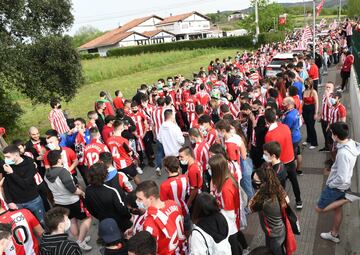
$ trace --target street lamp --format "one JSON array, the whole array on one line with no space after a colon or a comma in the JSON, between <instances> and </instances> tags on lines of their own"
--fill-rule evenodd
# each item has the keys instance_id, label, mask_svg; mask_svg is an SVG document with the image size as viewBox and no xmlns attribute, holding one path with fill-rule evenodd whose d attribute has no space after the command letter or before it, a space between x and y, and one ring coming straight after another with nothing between
<instances>
[{"instance_id":1,"label":"street lamp","mask_svg":"<svg viewBox=\"0 0 360 255\"><path fill-rule=\"evenodd\" d=\"M313 57L315 60L315 44L316 28L316 2L315 4L316 0L313 0Z\"/></svg>"},{"instance_id":2,"label":"street lamp","mask_svg":"<svg viewBox=\"0 0 360 255\"><path fill-rule=\"evenodd\" d=\"M258 17L259 19L258 14L258 0L255 0L255 21L256 27L256 31L255 35L257 39L259 34L260 33L259 30L259 22Z\"/></svg>"}]
</instances>

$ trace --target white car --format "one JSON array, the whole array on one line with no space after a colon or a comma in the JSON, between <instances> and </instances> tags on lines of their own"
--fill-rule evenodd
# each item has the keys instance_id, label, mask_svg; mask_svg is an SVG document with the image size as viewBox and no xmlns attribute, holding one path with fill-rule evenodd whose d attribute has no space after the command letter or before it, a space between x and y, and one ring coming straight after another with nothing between
<instances>
[{"instance_id":1,"label":"white car","mask_svg":"<svg viewBox=\"0 0 360 255\"><path fill-rule=\"evenodd\" d=\"M284 64L286 65L287 64L293 60L293 54L291 53L278 53L273 57L271 62L266 66L265 75L266 77L270 77L275 76L279 73L281 72L281 65Z\"/></svg>"}]
</instances>

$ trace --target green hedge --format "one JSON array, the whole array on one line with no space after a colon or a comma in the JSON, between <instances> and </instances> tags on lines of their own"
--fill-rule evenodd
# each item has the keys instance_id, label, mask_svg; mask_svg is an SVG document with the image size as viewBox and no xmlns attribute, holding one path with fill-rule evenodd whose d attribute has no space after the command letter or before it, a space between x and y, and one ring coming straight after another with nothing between
<instances>
[{"instance_id":1,"label":"green hedge","mask_svg":"<svg viewBox=\"0 0 360 255\"><path fill-rule=\"evenodd\" d=\"M89 54L87 53L85 54L81 53L80 56L81 60L86 60L99 58L101 56L97 53L93 53Z\"/></svg>"},{"instance_id":2,"label":"green hedge","mask_svg":"<svg viewBox=\"0 0 360 255\"><path fill-rule=\"evenodd\" d=\"M168 51L188 49L218 48L249 48L253 47L253 36L249 35L244 36L216 38L195 40L183 41L179 41L170 43L156 44L140 46L136 46L113 49L108 51L107 54L108 57L118 56L135 55L143 53L161 52ZM276 41L282 41L284 38L284 33L281 32L277 33L272 33L260 34L258 44Z\"/></svg>"}]
</instances>

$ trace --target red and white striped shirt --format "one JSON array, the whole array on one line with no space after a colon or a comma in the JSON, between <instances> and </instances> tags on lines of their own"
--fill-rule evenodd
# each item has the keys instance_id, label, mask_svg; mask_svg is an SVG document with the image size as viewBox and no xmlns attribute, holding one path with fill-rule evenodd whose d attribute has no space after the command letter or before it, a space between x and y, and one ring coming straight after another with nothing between
<instances>
[{"instance_id":1,"label":"red and white striped shirt","mask_svg":"<svg viewBox=\"0 0 360 255\"><path fill-rule=\"evenodd\" d=\"M337 122L340 121L341 118L345 118L346 116L346 110L345 106L340 103L339 102L336 106L332 106L330 109L330 115L329 124L332 124Z\"/></svg>"},{"instance_id":2,"label":"red and white striped shirt","mask_svg":"<svg viewBox=\"0 0 360 255\"><path fill-rule=\"evenodd\" d=\"M94 163L98 162L100 153L105 152L109 152L109 150L105 144L101 143L96 139L92 139L90 143L84 147L84 165L88 166L89 169Z\"/></svg>"},{"instance_id":3,"label":"red and white striped shirt","mask_svg":"<svg viewBox=\"0 0 360 255\"><path fill-rule=\"evenodd\" d=\"M143 226L146 214L142 214L144 215L133 215L133 220L132 218L133 226L133 232L132 234L134 235L139 232L142 231L143 231Z\"/></svg>"},{"instance_id":4,"label":"red and white striped shirt","mask_svg":"<svg viewBox=\"0 0 360 255\"><path fill-rule=\"evenodd\" d=\"M158 136L159 130L161 126L164 121L164 110L162 106L157 106L152 113L152 117L153 129L155 133L156 138Z\"/></svg>"},{"instance_id":5,"label":"red and white striped shirt","mask_svg":"<svg viewBox=\"0 0 360 255\"><path fill-rule=\"evenodd\" d=\"M196 143L194 150L194 155L196 160L201 164L203 172L204 171L206 171L206 166L208 162L209 158L209 149L210 147L206 140L204 140L204 141Z\"/></svg>"},{"instance_id":6,"label":"red and white striped shirt","mask_svg":"<svg viewBox=\"0 0 360 255\"><path fill-rule=\"evenodd\" d=\"M113 160L118 171L127 167L128 167L133 164L133 160L128 153L127 150L130 150L129 141L126 139L120 136L111 136L107 141L107 145L113 157Z\"/></svg>"},{"instance_id":7,"label":"red and white striped shirt","mask_svg":"<svg viewBox=\"0 0 360 255\"><path fill-rule=\"evenodd\" d=\"M216 143L217 137L217 133L215 129L213 128L211 128L208 132L206 139L206 140L210 147L214 144Z\"/></svg>"},{"instance_id":8,"label":"red and white striped shirt","mask_svg":"<svg viewBox=\"0 0 360 255\"><path fill-rule=\"evenodd\" d=\"M330 106L328 100L328 98L324 95L322 99L322 114L321 118L325 121L329 121L330 119Z\"/></svg>"},{"instance_id":9,"label":"red and white striped shirt","mask_svg":"<svg viewBox=\"0 0 360 255\"><path fill-rule=\"evenodd\" d=\"M185 175L176 175L178 176L170 177L166 180L160 185L160 199L163 201L169 200L173 200L181 207L183 215L187 215L189 212L187 205L185 201L186 196L188 195L190 190L189 181L188 177Z\"/></svg>"},{"instance_id":10,"label":"red and white striped shirt","mask_svg":"<svg viewBox=\"0 0 360 255\"><path fill-rule=\"evenodd\" d=\"M134 122L136 127L136 131L137 135L141 137L142 139L145 135L146 131L145 127L146 117L141 111L136 112L138 113L133 113L129 114L129 118L130 116Z\"/></svg>"},{"instance_id":11,"label":"red and white striped shirt","mask_svg":"<svg viewBox=\"0 0 360 255\"><path fill-rule=\"evenodd\" d=\"M146 107L142 106L140 107L141 111L146 118L149 125L149 130L152 130L153 129L152 125L153 126L152 114L155 108L154 106L148 103Z\"/></svg>"},{"instance_id":12,"label":"red and white striped shirt","mask_svg":"<svg viewBox=\"0 0 360 255\"><path fill-rule=\"evenodd\" d=\"M60 109L52 109L49 114L48 117L49 120L51 125L59 134L63 134L68 132L70 129L68 126L67 122L62 110Z\"/></svg>"},{"instance_id":13,"label":"red and white striped shirt","mask_svg":"<svg viewBox=\"0 0 360 255\"><path fill-rule=\"evenodd\" d=\"M66 147L61 147L61 156L63 163L63 167L69 171L69 170L71 166L77 158L77 156L75 152L70 148ZM46 169L48 169L50 168L50 164L47 157L48 157L48 155L49 151L45 151L47 152L44 155L44 164ZM76 172L76 168L75 168L70 171L71 174L75 174Z\"/></svg>"},{"instance_id":14,"label":"red and white striped shirt","mask_svg":"<svg viewBox=\"0 0 360 255\"><path fill-rule=\"evenodd\" d=\"M183 111L187 113L188 121L190 123L194 120L196 116L195 107L198 103L198 101L195 96L190 96L183 104Z\"/></svg>"},{"instance_id":15,"label":"red and white striped shirt","mask_svg":"<svg viewBox=\"0 0 360 255\"><path fill-rule=\"evenodd\" d=\"M5 250L3 254L6 255L35 255L39 254L39 247L37 239L34 233L34 228L40 225L39 222L33 214L29 210L25 209L18 210L12 211L7 211L1 215L0 222L4 224L10 224L12 229L12 240L11 244Z\"/></svg>"}]
</instances>

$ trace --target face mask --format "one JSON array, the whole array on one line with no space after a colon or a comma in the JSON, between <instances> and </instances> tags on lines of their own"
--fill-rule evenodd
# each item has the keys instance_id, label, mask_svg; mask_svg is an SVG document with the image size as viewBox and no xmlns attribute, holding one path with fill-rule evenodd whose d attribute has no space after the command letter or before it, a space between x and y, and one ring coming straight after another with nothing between
<instances>
[{"instance_id":1,"label":"face mask","mask_svg":"<svg viewBox=\"0 0 360 255\"><path fill-rule=\"evenodd\" d=\"M271 163L271 159L265 154L263 154L263 158L266 162Z\"/></svg>"},{"instance_id":2,"label":"face mask","mask_svg":"<svg viewBox=\"0 0 360 255\"><path fill-rule=\"evenodd\" d=\"M136 203L139 210L147 210L143 202L141 202L137 200L136 199Z\"/></svg>"},{"instance_id":3,"label":"face mask","mask_svg":"<svg viewBox=\"0 0 360 255\"><path fill-rule=\"evenodd\" d=\"M50 143L51 144L47 144L47 147L51 150L55 150L56 146L54 144Z\"/></svg>"},{"instance_id":4,"label":"face mask","mask_svg":"<svg viewBox=\"0 0 360 255\"><path fill-rule=\"evenodd\" d=\"M75 133L79 131L77 127L76 126L73 130L74 134Z\"/></svg>"},{"instance_id":5,"label":"face mask","mask_svg":"<svg viewBox=\"0 0 360 255\"><path fill-rule=\"evenodd\" d=\"M202 133L204 137L206 137L208 133L205 127L201 126L200 125L200 129L199 127L201 133Z\"/></svg>"},{"instance_id":6,"label":"face mask","mask_svg":"<svg viewBox=\"0 0 360 255\"><path fill-rule=\"evenodd\" d=\"M188 161L186 160L180 160L180 163L183 165L188 165Z\"/></svg>"},{"instance_id":7,"label":"face mask","mask_svg":"<svg viewBox=\"0 0 360 255\"><path fill-rule=\"evenodd\" d=\"M133 112L135 115L138 111L139 110L133 110Z\"/></svg>"},{"instance_id":8,"label":"face mask","mask_svg":"<svg viewBox=\"0 0 360 255\"><path fill-rule=\"evenodd\" d=\"M190 142L193 144L197 143L196 142L196 140L192 139L190 139Z\"/></svg>"},{"instance_id":9,"label":"face mask","mask_svg":"<svg viewBox=\"0 0 360 255\"><path fill-rule=\"evenodd\" d=\"M172 84L174 83L169 81L168 84L170 86L174 85Z\"/></svg>"},{"instance_id":10,"label":"face mask","mask_svg":"<svg viewBox=\"0 0 360 255\"><path fill-rule=\"evenodd\" d=\"M143 102L142 105L143 107L147 107L147 102Z\"/></svg>"},{"instance_id":11,"label":"face mask","mask_svg":"<svg viewBox=\"0 0 360 255\"><path fill-rule=\"evenodd\" d=\"M60 104L56 107L59 109L61 109L61 104Z\"/></svg>"},{"instance_id":12,"label":"face mask","mask_svg":"<svg viewBox=\"0 0 360 255\"><path fill-rule=\"evenodd\" d=\"M258 183L253 180L252 181L252 185L255 190L258 190L260 188L261 184L262 183Z\"/></svg>"},{"instance_id":13,"label":"face mask","mask_svg":"<svg viewBox=\"0 0 360 255\"><path fill-rule=\"evenodd\" d=\"M15 164L15 161L11 159L5 158L4 162L5 160L5 164L11 165Z\"/></svg>"},{"instance_id":14,"label":"face mask","mask_svg":"<svg viewBox=\"0 0 360 255\"><path fill-rule=\"evenodd\" d=\"M338 101L334 98L330 98L329 101L330 99L330 104L333 105L335 105L337 102Z\"/></svg>"},{"instance_id":15,"label":"face mask","mask_svg":"<svg viewBox=\"0 0 360 255\"><path fill-rule=\"evenodd\" d=\"M67 232L70 230L71 225L71 221L68 217L65 223L65 227L64 231Z\"/></svg>"}]
</instances>

